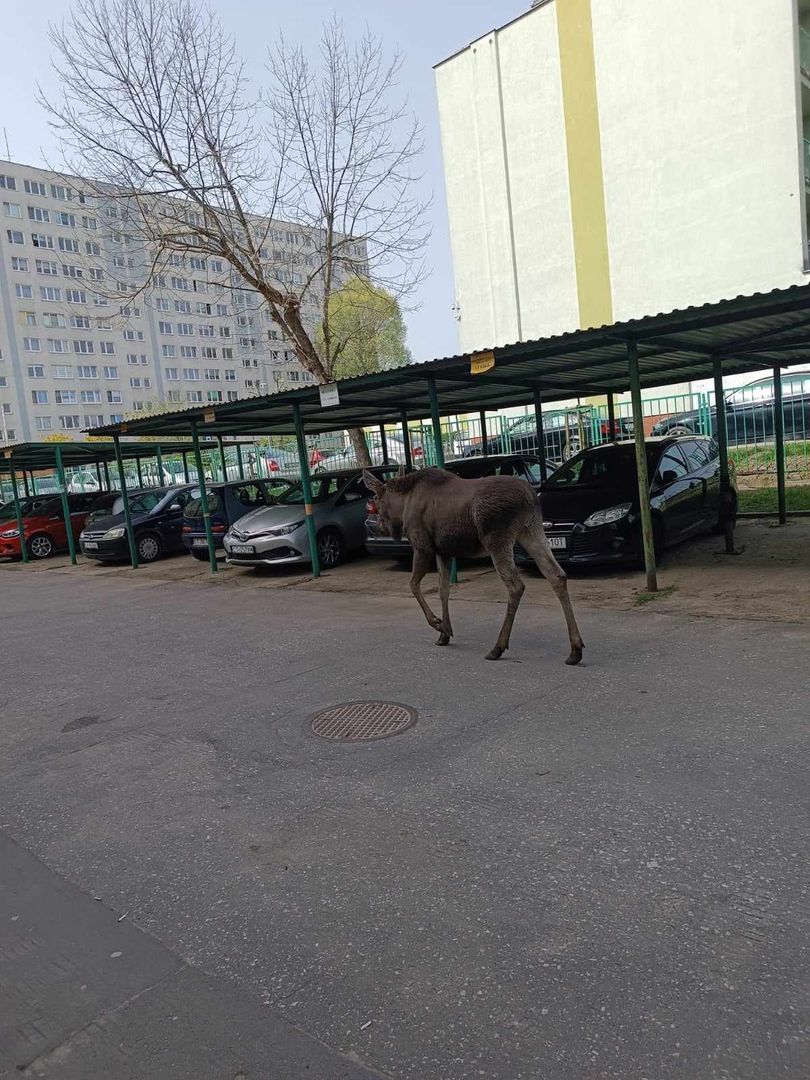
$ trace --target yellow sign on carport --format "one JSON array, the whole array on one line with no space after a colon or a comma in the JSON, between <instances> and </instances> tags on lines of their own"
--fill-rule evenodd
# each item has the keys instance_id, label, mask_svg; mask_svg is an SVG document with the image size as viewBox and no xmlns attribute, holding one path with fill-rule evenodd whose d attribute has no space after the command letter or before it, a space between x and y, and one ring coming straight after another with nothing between
<instances>
[{"instance_id":1,"label":"yellow sign on carport","mask_svg":"<svg viewBox=\"0 0 810 1080\"><path fill-rule=\"evenodd\" d=\"M471 355L470 370L473 375L483 373L495 367L495 355L493 351L478 352Z\"/></svg>"}]
</instances>

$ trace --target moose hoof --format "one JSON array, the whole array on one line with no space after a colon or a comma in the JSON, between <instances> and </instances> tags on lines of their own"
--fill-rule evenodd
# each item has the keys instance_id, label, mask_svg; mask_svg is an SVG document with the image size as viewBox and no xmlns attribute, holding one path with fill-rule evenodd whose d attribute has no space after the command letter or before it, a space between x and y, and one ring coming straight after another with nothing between
<instances>
[{"instance_id":1,"label":"moose hoof","mask_svg":"<svg viewBox=\"0 0 810 1080\"><path fill-rule=\"evenodd\" d=\"M583 652L582 647L572 650L570 654L565 661L566 665L574 666L580 663L582 659L582 654Z\"/></svg>"},{"instance_id":2,"label":"moose hoof","mask_svg":"<svg viewBox=\"0 0 810 1080\"><path fill-rule=\"evenodd\" d=\"M496 660L500 659L504 651L501 647L496 646L484 657L489 660Z\"/></svg>"},{"instance_id":3,"label":"moose hoof","mask_svg":"<svg viewBox=\"0 0 810 1080\"><path fill-rule=\"evenodd\" d=\"M446 632L442 632L438 638L435 643L438 646L447 646L450 641L450 637Z\"/></svg>"}]
</instances>

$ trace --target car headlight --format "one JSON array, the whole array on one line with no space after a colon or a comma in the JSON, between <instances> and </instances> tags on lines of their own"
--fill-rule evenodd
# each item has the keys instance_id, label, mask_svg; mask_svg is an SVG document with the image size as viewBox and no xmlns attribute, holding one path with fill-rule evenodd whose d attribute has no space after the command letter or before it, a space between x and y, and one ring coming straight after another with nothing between
<instances>
[{"instance_id":1,"label":"car headlight","mask_svg":"<svg viewBox=\"0 0 810 1080\"><path fill-rule=\"evenodd\" d=\"M0 533L0 537L5 538L14 538L20 535L18 527L13 529L7 530Z\"/></svg>"},{"instance_id":2,"label":"car headlight","mask_svg":"<svg viewBox=\"0 0 810 1080\"><path fill-rule=\"evenodd\" d=\"M596 511L587 518L583 524L587 527L591 527L600 526L616 522L622 519L630 512L632 503L624 503L608 508Z\"/></svg>"},{"instance_id":3,"label":"car headlight","mask_svg":"<svg viewBox=\"0 0 810 1080\"><path fill-rule=\"evenodd\" d=\"M124 536L126 531L124 527L114 527L105 532L103 539L106 540L113 540L118 539Z\"/></svg>"},{"instance_id":4,"label":"car headlight","mask_svg":"<svg viewBox=\"0 0 810 1080\"><path fill-rule=\"evenodd\" d=\"M274 536L280 536L287 535L295 531L303 525L305 524L304 519L291 524L271 529L268 529L265 535Z\"/></svg>"}]
</instances>

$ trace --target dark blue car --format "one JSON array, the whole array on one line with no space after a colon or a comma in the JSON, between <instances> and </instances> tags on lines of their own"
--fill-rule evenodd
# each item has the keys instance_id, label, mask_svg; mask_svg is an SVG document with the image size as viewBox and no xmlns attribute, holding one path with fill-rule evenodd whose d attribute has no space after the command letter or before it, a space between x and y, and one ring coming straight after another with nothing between
<instances>
[{"instance_id":1,"label":"dark blue car","mask_svg":"<svg viewBox=\"0 0 810 1080\"><path fill-rule=\"evenodd\" d=\"M223 548L223 536L233 524L246 514L259 507L274 505L277 499L293 485L294 481L283 477L269 479L252 479L207 485L206 490L215 548ZM209 558L199 488L195 488L185 508L182 527L182 544L196 559L203 560Z\"/></svg>"}]
</instances>

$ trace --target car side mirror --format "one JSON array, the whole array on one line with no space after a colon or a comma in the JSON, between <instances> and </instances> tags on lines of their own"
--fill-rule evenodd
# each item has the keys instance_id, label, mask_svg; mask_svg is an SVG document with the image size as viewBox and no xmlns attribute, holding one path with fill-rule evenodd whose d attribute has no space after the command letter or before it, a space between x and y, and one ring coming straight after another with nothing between
<instances>
[{"instance_id":1,"label":"car side mirror","mask_svg":"<svg viewBox=\"0 0 810 1080\"><path fill-rule=\"evenodd\" d=\"M178 503L172 503L169 508L170 512L181 512L184 508Z\"/></svg>"},{"instance_id":2,"label":"car side mirror","mask_svg":"<svg viewBox=\"0 0 810 1080\"><path fill-rule=\"evenodd\" d=\"M678 479L678 473L674 470L665 470L661 476L661 480L662 484L667 485L674 482Z\"/></svg>"}]
</instances>

